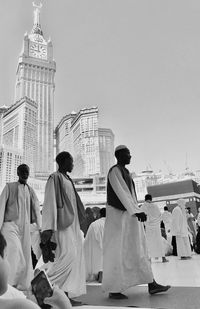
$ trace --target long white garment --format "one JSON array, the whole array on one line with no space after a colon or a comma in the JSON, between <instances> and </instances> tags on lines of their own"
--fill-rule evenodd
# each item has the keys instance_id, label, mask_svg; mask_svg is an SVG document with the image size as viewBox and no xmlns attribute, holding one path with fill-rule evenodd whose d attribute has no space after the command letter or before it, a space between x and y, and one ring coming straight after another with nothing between
<instances>
[{"instance_id":1,"label":"long white garment","mask_svg":"<svg viewBox=\"0 0 200 309\"><path fill-rule=\"evenodd\" d=\"M198 212L197 219L197 224L199 228L200 226L200 212Z\"/></svg>"},{"instance_id":2,"label":"long white garment","mask_svg":"<svg viewBox=\"0 0 200 309\"><path fill-rule=\"evenodd\" d=\"M163 237L162 238L164 250L164 252L166 256L171 255L172 255L173 249L172 244L171 246L171 242L170 242L166 239Z\"/></svg>"},{"instance_id":3,"label":"long white garment","mask_svg":"<svg viewBox=\"0 0 200 309\"><path fill-rule=\"evenodd\" d=\"M107 205L106 210L106 216L103 243L103 276L102 289L106 292L122 292L134 285L149 283L153 281L153 276L150 263L148 256L145 235L143 225L134 214L141 212L140 208L138 206L133 187L132 188L132 194L129 190L127 185L124 180L117 166L111 170L108 177L113 189L124 206L128 211L121 211L111 206Z\"/></svg>"},{"instance_id":4,"label":"long white garment","mask_svg":"<svg viewBox=\"0 0 200 309\"><path fill-rule=\"evenodd\" d=\"M189 237L186 237L176 236L177 252L178 257L190 257L191 255L191 248L189 240Z\"/></svg>"},{"instance_id":5,"label":"long white garment","mask_svg":"<svg viewBox=\"0 0 200 309\"><path fill-rule=\"evenodd\" d=\"M159 257L163 257L165 256L165 252L162 238L160 225L161 219L161 213L157 205L153 203L150 203L146 202L141 206L141 211L145 212L147 216L147 221L145 222L146 234L147 244L149 255L152 258Z\"/></svg>"},{"instance_id":6,"label":"long white garment","mask_svg":"<svg viewBox=\"0 0 200 309\"><path fill-rule=\"evenodd\" d=\"M49 278L51 282L57 285L64 291L68 292L69 297L76 297L86 293L85 272L85 265L83 247L82 237L79 222L77 211L76 198L73 187L70 181L63 176L62 176L65 190L74 210L74 220L72 224L64 230L57 230L57 207L56 202L54 182L53 178L49 178L46 185L45 194L45 199L42 211L42 230L53 230L54 232L52 240L56 242L57 246L55 253L55 259L53 263L49 262L45 267Z\"/></svg>"},{"instance_id":7,"label":"long white garment","mask_svg":"<svg viewBox=\"0 0 200 309\"><path fill-rule=\"evenodd\" d=\"M103 270L103 236L104 230L105 218L103 217L91 223L87 232L84 242L84 252L85 256L86 272L86 280L88 281L92 281L96 279L97 279L98 272Z\"/></svg>"},{"instance_id":8,"label":"long white garment","mask_svg":"<svg viewBox=\"0 0 200 309\"><path fill-rule=\"evenodd\" d=\"M39 231L37 226L36 223L34 223L30 225L31 239L31 243L32 249L35 255L37 260L39 260L42 254L40 246L40 241L41 243L40 236L40 231Z\"/></svg>"},{"instance_id":9,"label":"long white garment","mask_svg":"<svg viewBox=\"0 0 200 309\"><path fill-rule=\"evenodd\" d=\"M175 207L172 212L172 235L176 236L177 252L178 256L180 257L191 256L191 249L189 241L188 228L186 215L185 206L185 201L181 199L179 200L178 201L178 206Z\"/></svg>"},{"instance_id":10,"label":"long white garment","mask_svg":"<svg viewBox=\"0 0 200 309\"><path fill-rule=\"evenodd\" d=\"M6 292L2 295L0 295L0 299L14 299L18 298L19 300L19 298L26 299L26 298L25 294L21 291L15 288L8 284L8 288Z\"/></svg>"},{"instance_id":11,"label":"long white garment","mask_svg":"<svg viewBox=\"0 0 200 309\"><path fill-rule=\"evenodd\" d=\"M30 195L29 191L28 186L19 183L18 188L18 197L19 215L19 219L15 221L9 222L4 222L2 226L1 231L6 239L7 245L7 258L10 265L9 279L8 280L9 284L15 287L20 290L27 290L30 286L30 282L33 277L33 272L31 254L31 247L30 224ZM1 211L0 216L4 216L4 212L9 193L7 185L2 192L0 199Z\"/></svg>"},{"instance_id":12,"label":"long white garment","mask_svg":"<svg viewBox=\"0 0 200 309\"><path fill-rule=\"evenodd\" d=\"M161 220L162 220L165 226L166 233L168 233L171 229L172 218L172 214L168 211L164 211L162 214Z\"/></svg>"}]
</instances>

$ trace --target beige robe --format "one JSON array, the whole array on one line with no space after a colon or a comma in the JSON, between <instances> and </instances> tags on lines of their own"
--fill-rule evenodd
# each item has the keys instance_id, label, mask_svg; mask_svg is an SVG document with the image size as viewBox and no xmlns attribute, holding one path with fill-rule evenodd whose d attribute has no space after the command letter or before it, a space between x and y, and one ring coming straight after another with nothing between
<instances>
[{"instance_id":1,"label":"beige robe","mask_svg":"<svg viewBox=\"0 0 200 309\"><path fill-rule=\"evenodd\" d=\"M44 205L42 211L42 230L53 230L54 232L52 239L57 245L54 262L49 262L45 266L49 278L52 283L58 285L58 287L67 292L68 292L69 297L77 297L86 293L85 266L82 237L77 211L76 198L73 187L70 181L63 176L62 175L64 188L73 207L74 211L74 220L72 224L64 230L57 230L57 209L55 192L54 181L52 177L49 178L46 185Z\"/></svg>"},{"instance_id":2,"label":"beige robe","mask_svg":"<svg viewBox=\"0 0 200 309\"><path fill-rule=\"evenodd\" d=\"M85 265L86 263L86 277L87 281L92 281L97 279L97 276L99 272L103 270L103 236L104 230L105 218L101 218L90 224L90 225L85 238L84 243Z\"/></svg>"},{"instance_id":3,"label":"beige robe","mask_svg":"<svg viewBox=\"0 0 200 309\"><path fill-rule=\"evenodd\" d=\"M31 254L31 244L30 221L30 195L29 191L28 186L22 184L18 184L18 195L19 217L16 221L7 222L3 222L0 228L6 240L7 244L7 258L10 265L10 269L8 283L13 286L20 290L26 290L30 288L30 283L33 276L33 272ZM4 214L7 200L9 193L8 189L6 185L0 197L0 219L4 218ZM39 202L37 201L39 206Z\"/></svg>"},{"instance_id":4,"label":"beige robe","mask_svg":"<svg viewBox=\"0 0 200 309\"><path fill-rule=\"evenodd\" d=\"M149 258L148 255L146 241L143 224L137 220L137 217L133 214L141 212L140 208L138 206L133 187L132 188L132 195L130 192L127 185L124 180L118 167L116 165L109 174L109 178L110 184L127 211L121 211L111 206L107 205L106 210L106 216L104 232L103 249L103 277L102 288L104 292L122 292L130 287L141 284L149 283L153 281L153 276Z\"/></svg>"}]
</instances>

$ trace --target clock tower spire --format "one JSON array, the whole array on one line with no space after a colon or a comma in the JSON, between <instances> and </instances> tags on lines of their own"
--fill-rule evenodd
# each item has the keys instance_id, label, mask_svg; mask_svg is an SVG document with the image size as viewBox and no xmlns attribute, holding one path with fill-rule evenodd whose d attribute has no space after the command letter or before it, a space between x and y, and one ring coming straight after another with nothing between
<instances>
[{"instance_id":1,"label":"clock tower spire","mask_svg":"<svg viewBox=\"0 0 200 309\"><path fill-rule=\"evenodd\" d=\"M41 3L37 5L37 3L36 5L34 1L33 3L34 11L34 23L32 31L33 34L39 34L43 36L43 33L41 29L40 20L40 11L42 7L42 3L40 2Z\"/></svg>"}]
</instances>

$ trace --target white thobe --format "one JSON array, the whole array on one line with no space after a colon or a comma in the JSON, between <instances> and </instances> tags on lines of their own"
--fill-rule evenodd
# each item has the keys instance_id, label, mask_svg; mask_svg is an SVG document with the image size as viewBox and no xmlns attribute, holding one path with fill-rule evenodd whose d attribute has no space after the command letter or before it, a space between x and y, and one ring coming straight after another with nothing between
<instances>
[{"instance_id":1,"label":"white thobe","mask_svg":"<svg viewBox=\"0 0 200 309\"><path fill-rule=\"evenodd\" d=\"M173 251L173 248L171 244L168 240L163 237L162 238L164 250L164 252L166 256L171 255Z\"/></svg>"},{"instance_id":2,"label":"white thobe","mask_svg":"<svg viewBox=\"0 0 200 309\"><path fill-rule=\"evenodd\" d=\"M77 297L86 293L85 272L85 264L84 257L82 236L78 219L76 198L74 190L70 180L66 179L62 174L63 180L64 190L66 190L67 195L73 207L74 213L74 221L69 227L64 230L57 230L57 208L54 183L53 178L49 178L46 185L44 205L42 211L42 230L53 230L54 232L52 239L57 245L54 262L49 262L45 266L49 278L52 283L58 285L58 287L67 292L70 298Z\"/></svg>"},{"instance_id":3,"label":"white thobe","mask_svg":"<svg viewBox=\"0 0 200 309\"><path fill-rule=\"evenodd\" d=\"M185 210L186 209L182 209L178 206L177 206L173 209L172 214L172 222L171 231L172 235L176 236L177 252L178 256L181 257L186 257L191 256L191 249L189 241L189 238L187 220Z\"/></svg>"},{"instance_id":4,"label":"white thobe","mask_svg":"<svg viewBox=\"0 0 200 309\"><path fill-rule=\"evenodd\" d=\"M162 214L161 220L162 220L165 226L166 233L171 230L172 214L168 211L164 211Z\"/></svg>"},{"instance_id":5,"label":"white thobe","mask_svg":"<svg viewBox=\"0 0 200 309\"><path fill-rule=\"evenodd\" d=\"M133 214L142 212L138 206L133 187L132 194L122 176L121 172L117 166L111 170L108 176L111 185L116 194L127 211L121 211L111 206L107 205L106 210L106 216L104 232L103 247L103 278L102 287L104 292L122 292L130 287L141 284L149 283L153 281L153 276L150 263L148 256L146 241L143 224L137 220L137 217Z\"/></svg>"},{"instance_id":6,"label":"white thobe","mask_svg":"<svg viewBox=\"0 0 200 309\"><path fill-rule=\"evenodd\" d=\"M16 221L7 222L3 222L2 227L0 225L1 231L5 238L7 243L7 259L10 265L10 269L8 283L13 286L20 290L26 290L30 288L30 282L33 277L33 271L31 255L31 246L30 223L30 195L29 190L27 185L19 184L18 187L18 195L19 217ZM9 195L9 189L6 185L0 197L0 218L4 218L4 214L7 200Z\"/></svg>"},{"instance_id":7,"label":"white thobe","mask_svg":"<svg viewBox=\"0 0 200 309\"><path fill-rule=\"evenodd\" d=\"M197 218L197 224L199 228L200 226L200 213L199 211Z\"/></svg>"},{"instance_id":8,"label":"white thobe","mask_svg":"<svg viewBox=\"0 0 200 309\"><path fill-rule=\"evenodd\" d=\"M103 270L103 236L104 230L105 218L103 217L91 223L88 229L84 242L84 252L85 256L86 272L86 277L87 281L92 281L96 279L99 272Z\"/></svg>"},{"instance_id":9,"label":"white thobe","mask_svg":"<svg viewBox=\"0 0 200 309\"><path fill-rule=\"evenodd\" d=\"M147 244L149 255L152 258L159 257L163 257L165 256L165 252L162 239L160 223L161 221L161 213L157 205L153 203L150 203L146 202L141 206L141 211L145 212L147 216L147 221L145 222L146 234Z\"/></svg>"}]
</instances>

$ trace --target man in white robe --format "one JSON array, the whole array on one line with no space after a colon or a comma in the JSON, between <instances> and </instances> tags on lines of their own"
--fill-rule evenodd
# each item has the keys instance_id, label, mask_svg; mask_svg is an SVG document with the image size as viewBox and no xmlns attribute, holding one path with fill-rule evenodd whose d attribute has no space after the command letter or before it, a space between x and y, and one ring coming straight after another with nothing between
<instances>
[{"instance_id":1,"label":"man in white robe","mask_svg":"<svg viewBox=\"0 0 200 309\"><path fill-rule=\"evenodd\" d=\"M177 202L178 205L173 209L172 214L172 226L171 231L173 236L175 236L176 240L177 252L178 256L182 259L187 259L191 258L191 248L189 240L188 223L187 225L186 211L185 207L186 201L183 199L179 199Z\"/></svg>"},{"instance_id":2,"label":"man in white robe","mask_svg":"<svg viewBox=\"0 0 200 309\"><path fill-rule=\"evenodd\" d=\"M104 227L106 214L106 210L107 209L104 208L100 209L100 218L91 223L88 229L84 242L85 264L86 262L86 280L89 281L93 281L97 280L99 282L103 281L102 280L103 262L103 239Z\"/></svg>"},{"instance_id":3,"label":"man in white robe","mask_svg":"<svg viewBox=\"0 0 200 309\"><path fill-rule=\"evenodd\" d=\"M147 220L145 223L145 230L146 234L147 244L149 255L152 258L162 258L162 262L168 262L168 261L165 256L165 252L163 244L163 241L161 233L161 213L158 207L155 203L152 203L152 197L150 194L146 194L148 195L145 195L145 202L141 207L141 211L143 211L147 216Z\"/></svg>"},{"instance_id":4,"label":"man in white robe","mask_svg":"<svg viewBox=\"0 0 200 309\"><path fill-rule=\"evenodd\" d=\"M128 170L124 166L130 163L131 157L129 149L125 145L121 145L116 148L115 153L117 160L117 164L112 167L108 173L107 190L107 199L106 216L104 232L103 251L103 280L102 285L103 291L109 293L109 298L116 299L122 299L128 297L122 293L129 288L136 285L148 283L149 294L153 294L166 291L171 287L169 286L163 286L156 283L153 277L150 261L148 255L143 224L142 222L146 220L146 215L140 209L137 202L134 184Z\"/></svg>"},{"instance_id":5,"label":"man in white robe","mask_svg":"<svg viewBox=\"0 0 200 309\"><path fill-rule=\"evenodd\" d=\"M67 293L73 305L77 305L81 303L71 299L86 293L85 266L83 246L82 235L80 228L80 223L81 217L80 212L85 210L81 203L81 209L77 206L80 206L78 202L78 196L71 179L67 173L72 171L73 167L73 157L67 152L62 152L57 155L56 160L59 167L57 172L50 175L46 185L44 202L42 212L42 235L48 235L46 239L51 238L52 241L56 243L55 258L53 262L49 262L45 266L49 278L51 282ZM58 194L63 200L63 207L67 207L72 210L73 220L69 226L61 229L58 218ZM68 201L68 205L66 202L66 197Z\"/></svg>"},{"instance_id":6,"label":"man in white robe","mask_svg":"<svg viewBox=\"0 0 200 309\"><path fill-rule=\"evenodd\" d=\"M167 234L170 233L171 229L172 216L171 211L170 213L167 206L164 207L164 212L162 214L161 220L162 220L165 226L165 229Z\"/></svg>"},{"instance_id":7,"label":"man in white robe","mask_svg":"<svg viewBox=\"0 0 200 309\"><path fill-rule=\"evenodd\" d=\"M191 240L191 241L193 248L196 242L196 236L197 232L196 227L196 221L194 216L191 211L191 209L192 208L188 207L186 209L186 216L189 229L190 234L189 236Z\"/></svg>"},{"instance_id":8,"label":"man in white robe","mask_svg":"<svg viewBox=\"0 0 200 309\"><path fill-rule=\"evenodd\" d=\"M38 230L41 230L41 219L39 207L39 202L33 189L26 184L29 176L29 168L26 164L22 164L17 169L17 173L19 178L18 182L11 183L7 183L0 197L0 229L6 240L7 244L7 258L11 269L8 280L9 284L20 290L27 291L30 287L30 283L33 277L33 271L31 255L31 230L30 232L31 223L36 223Z\"/></svg>"}]
</instances>

